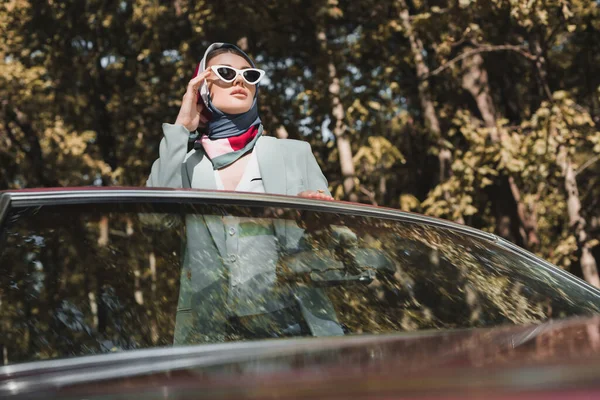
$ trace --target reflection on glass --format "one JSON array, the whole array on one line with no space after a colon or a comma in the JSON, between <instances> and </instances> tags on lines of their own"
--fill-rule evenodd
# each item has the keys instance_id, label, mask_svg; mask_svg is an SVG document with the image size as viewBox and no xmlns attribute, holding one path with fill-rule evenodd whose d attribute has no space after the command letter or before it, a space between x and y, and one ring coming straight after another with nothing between
<instances>
[{"instance_id":1,"label":"reflection on glass","mask_svg":"<svg viewBox=\"0 0 600 400\"><path fill-rule=\"evenodd\" d=\"M162 346L304 336L324 336L522 324L575 315L598 313L597 298L576 284L486 240L429 225L357 216L287 209L140 203L130 204L52 206L19 210L11 215L3 230L0 246L0 319L3 362L10 363Z\"/></svg>"}]
</instances>

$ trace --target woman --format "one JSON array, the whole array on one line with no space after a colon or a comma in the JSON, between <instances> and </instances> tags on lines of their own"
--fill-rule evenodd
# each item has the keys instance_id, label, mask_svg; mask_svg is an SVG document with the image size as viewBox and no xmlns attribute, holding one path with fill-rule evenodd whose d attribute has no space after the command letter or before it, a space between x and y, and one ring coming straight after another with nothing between
<instances>
[{"instance_id":1,"label":"woman","mask_svg":"<svg viewBox=\"0 0 600 400\"><path fill-rule=\"evenodd\" d=\"M189 82L175 124L163 124L164 137L160 145L160 157L153 165L147 186L174 187L244 191L294 195L323 199L332 199L327 187L327 182L316 161L308 143L300 141L274 138L262 136L262 127L257 105L258 83L265 72L256 69L253 62L242 50L231 44L215 43L208 48L198 67L194 78ZM187 153L188 141L191 133L206 123L207 133L194 143L194 149ZM251 179L242 179L247 171L251 171L254 175L246 177ZM248 69L252 74L243 72Z\"/></svg>"},{"instance_id":2,"label":"woman","mask_svg":"<svg viewBox=\"0 0 600 400\"><path fill-rule=\"evenodd\" d=\"M154 163L146 186L242 191L291 195L331 200L326 181L313 155L309 144L305 142L262 136L263 130L257 107L258 84L265 72L257 69L248 55L234 45L216 42L207 49L194 77L189 83L175 124L164 124L158 159ZM283 295L276 288L276 265L279 258L289 250L297 250L304 231L287 221L263 219L243 220L235 217L219 215L187 215L186 220L187 251L184 257L174 343L187 343L226 340L231 331L247 330L260 331L257 321L263 326L278 326L275 336L297 333L303 331L290 315L298 315L312 335L339 335L343 333L325 293L319 289L303 289L293 294ZM202 124L208 132L195 141L193 150L187 152L189 136ZM243 234L239 230L250 223L260 225L261 229L251 229L253 235ZM270 332L261 332L258 336L268 336Z\"/></svg>"}]
</instances>

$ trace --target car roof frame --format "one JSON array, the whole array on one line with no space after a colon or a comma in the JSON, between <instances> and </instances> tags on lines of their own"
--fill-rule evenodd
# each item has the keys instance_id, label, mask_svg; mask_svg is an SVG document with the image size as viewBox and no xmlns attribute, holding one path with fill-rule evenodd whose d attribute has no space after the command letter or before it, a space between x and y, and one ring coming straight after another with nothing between
<instances>
[{"instance_id":1,"label":"car roof frame","mask_svg":"<svg viewBox=\"0 0 600 400\"><path fill-rule=\"evenodd\" d=\"M446 229L488 241L530 261L547 271L570 281L585 290L594 294L600 298L600 290L551 263L497 235L464 225L437 218L390 208L348 202L320 200L291 196L242 192L163 188L114 187L91 187L89 188L70 188L5 191L0 193L0 227L4 226L4 221L11 208L51 206L73 204L138 202L142 201L158 203L181 202L192 204L199 203L210 205L226 205L272 207L289 207L309 211L326 212L377 218L410 223L420 223Z\"/></svg>"}]
</instances>

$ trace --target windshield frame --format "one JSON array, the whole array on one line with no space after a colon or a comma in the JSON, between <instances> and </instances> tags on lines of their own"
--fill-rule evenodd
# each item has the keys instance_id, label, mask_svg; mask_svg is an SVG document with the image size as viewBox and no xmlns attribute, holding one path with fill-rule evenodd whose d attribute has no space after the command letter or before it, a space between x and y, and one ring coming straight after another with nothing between
<instances>
[{"instance_id":1,"label":"windshield frame","mask_svg":"<svg viewBox=\"0 0 600 400\"><path fill-rule=\"evenodd\" d=\"M282 195L241 192L189 189L121 187L91 187L81 188L26 189L22 190L0 192L0 231L4 228L9 211L22 208L76 204L99 204L134 202L203 204L208 205L233 205L251 207L283 207L309 211L317 211L378 218L402 222L422 224L447 229L457 233L482 239L500 247L519 257L524 258L559 278L568 280L600 299L600 290L581 279L526 250L494 234L442 219L388 208L342 201L329 201Z\"/></svg>"}]
</instances>

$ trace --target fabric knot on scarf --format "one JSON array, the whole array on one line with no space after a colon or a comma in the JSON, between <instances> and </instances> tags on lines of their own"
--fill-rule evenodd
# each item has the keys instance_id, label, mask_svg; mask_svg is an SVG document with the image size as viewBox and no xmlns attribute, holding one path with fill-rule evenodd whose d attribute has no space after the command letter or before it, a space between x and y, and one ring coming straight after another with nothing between
<instances>
[{"instance_id":1,"label":"fabric knot on scarf","mask_svg":"<svg viewBox=\"0 0 600 400\"><path fill-rule=\"evenodd\" d=\"M225 138L211 138L206 134L194 142L194 149L203 148L205 153L212 162L214 170L223 168L233 163L247 153L251 151L262 134L263 130L262 124L258 124L250 127L247 131L239 135Z\"/></svg>"}]
</instances>

